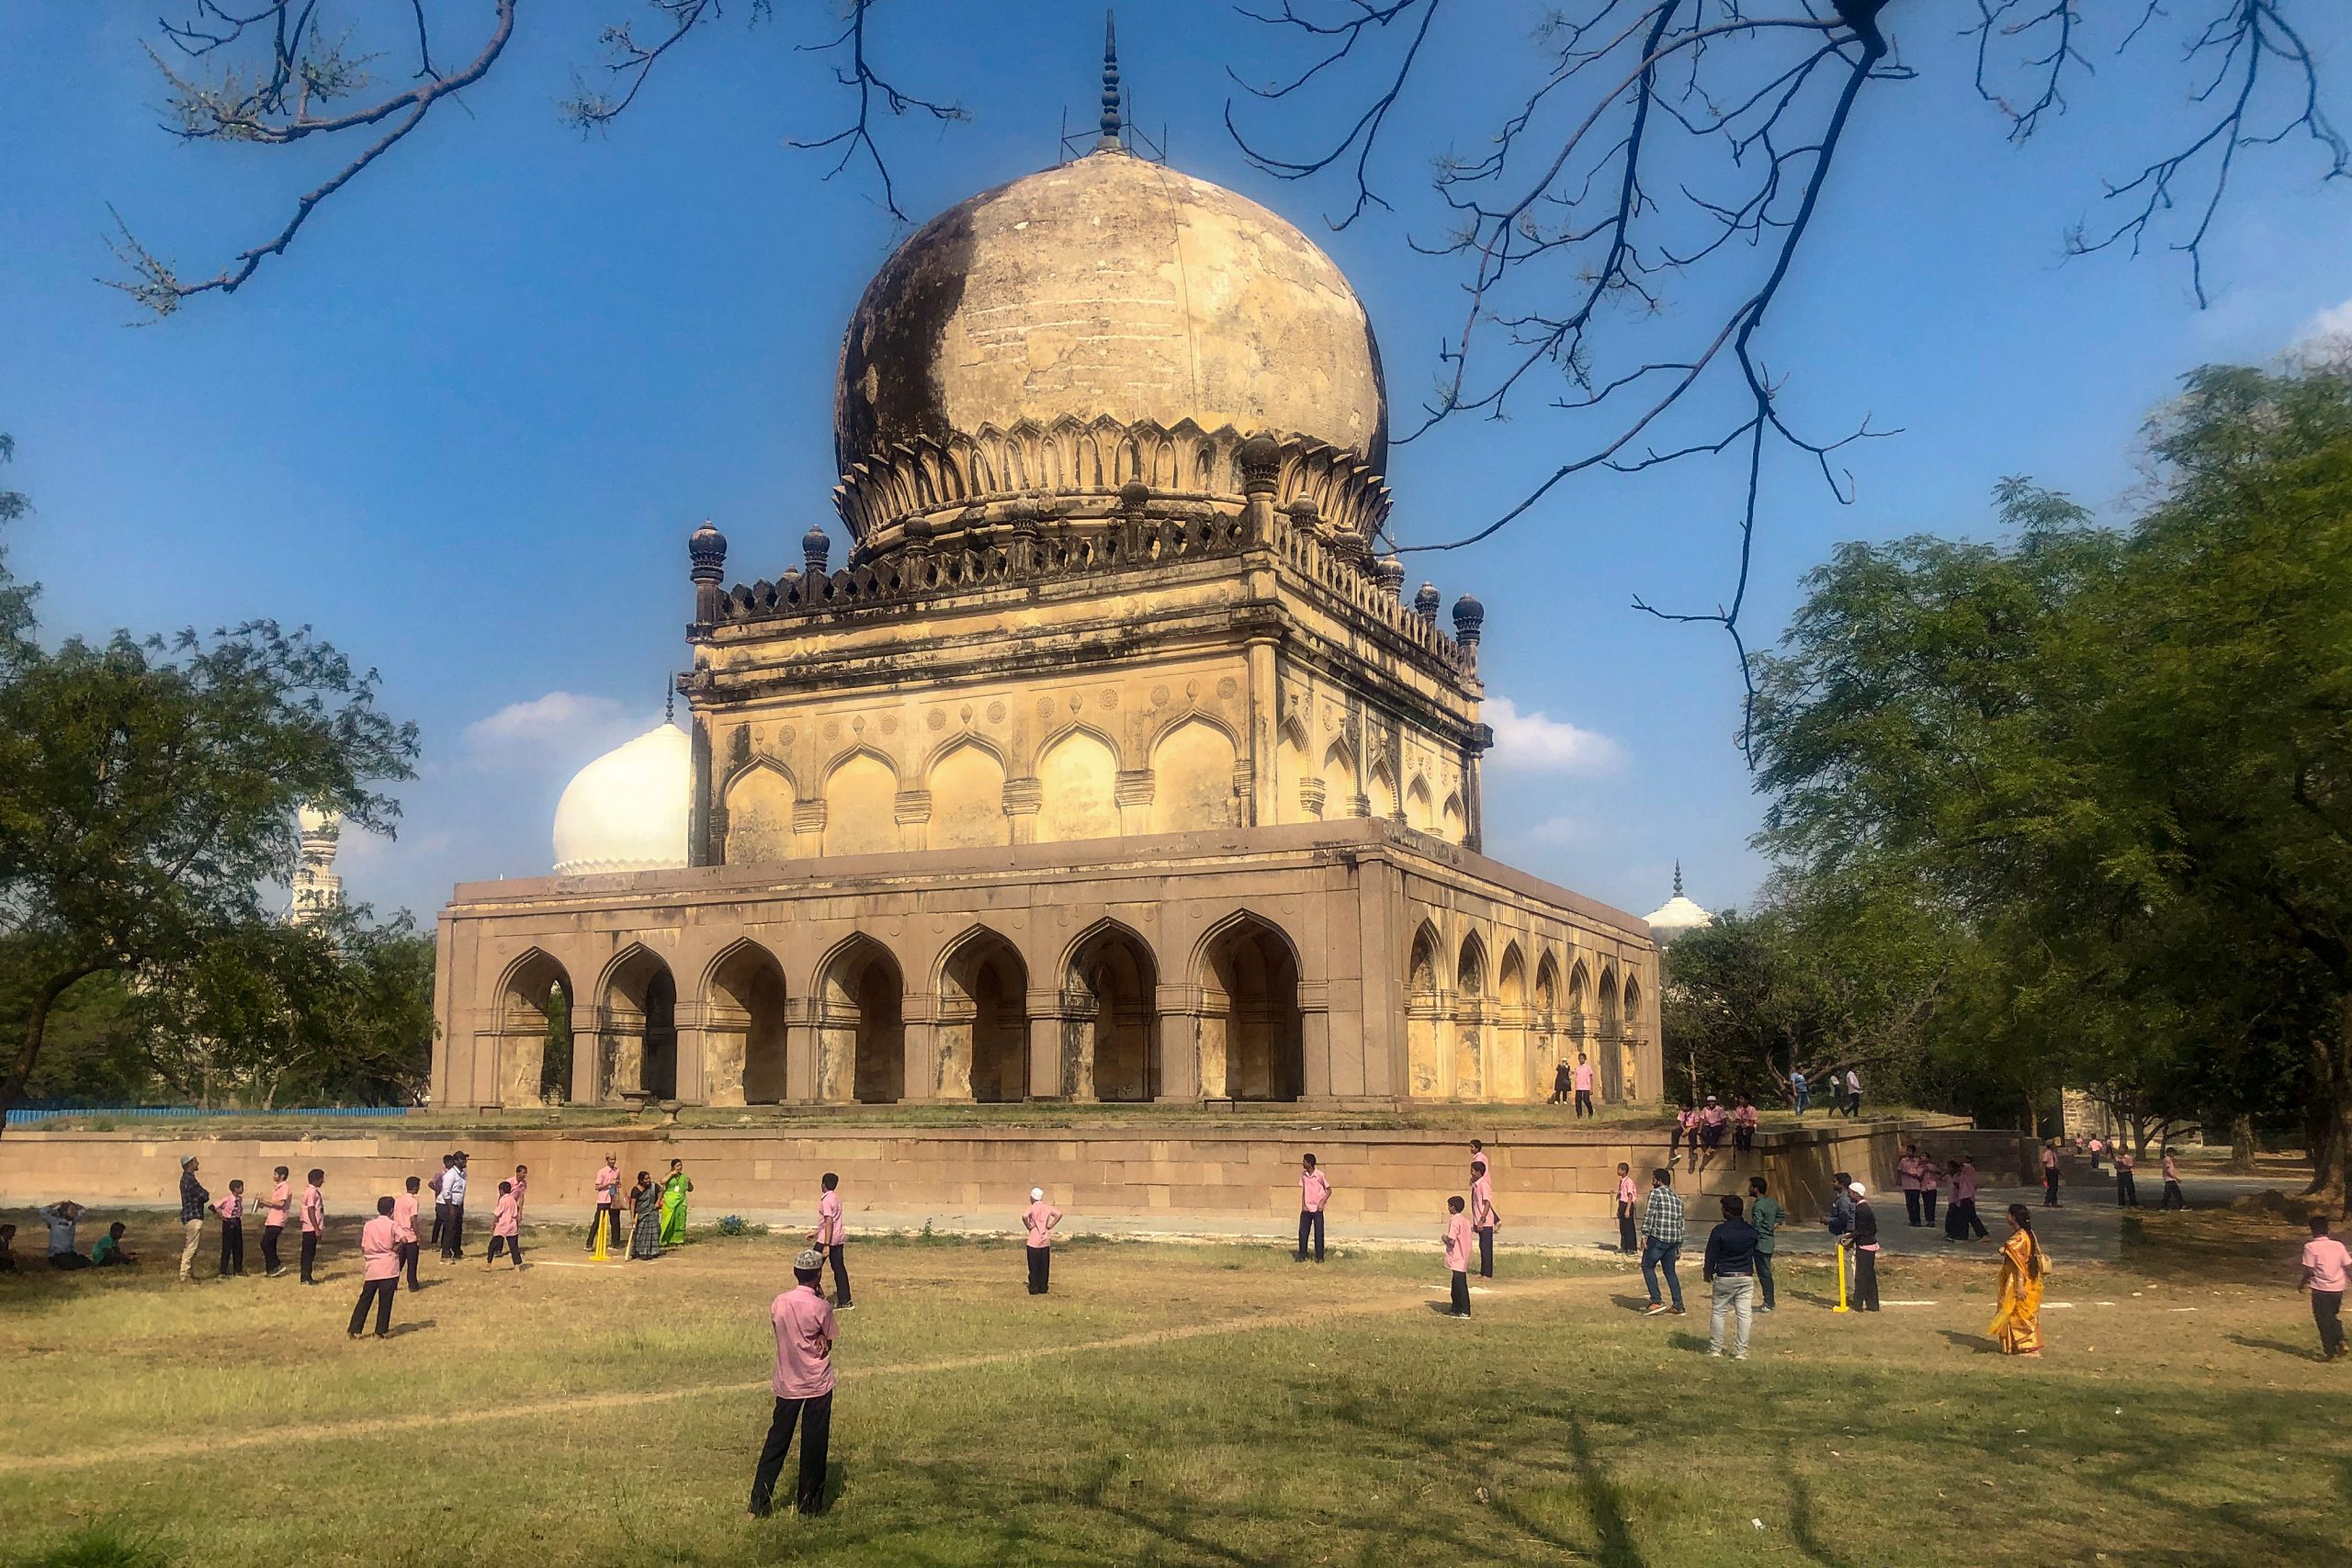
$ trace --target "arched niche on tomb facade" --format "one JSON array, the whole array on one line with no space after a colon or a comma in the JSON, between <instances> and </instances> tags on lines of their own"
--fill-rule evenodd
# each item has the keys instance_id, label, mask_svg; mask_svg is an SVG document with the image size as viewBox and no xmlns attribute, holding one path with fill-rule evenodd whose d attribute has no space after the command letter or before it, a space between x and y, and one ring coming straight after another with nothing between
<instances>
[{"instance_id":1,"label":"arched niche on tomb facade","mask_svg":"<svg viewBox=\"0 0 2352 1568\"><path fill-rule=\"evenodd\" d=\"M1152 749L1151 762L1153 794L1150 829L1156 832L1171 832L1231 827L1238 821L1235 771L1238 750L1233 739L1222 727L1195 716L1171 727Z\"/></svg>"},{"instance_id":2,"label":"arched niche on tomb facade","mask_svg":"<svg viewBox=\"0 0 2352 1568\"><path fill-rule=\"evenodd\" d=\"M1202 1000L1198 1032L1201 1094L1203 1098L1284 1101L1299 1100L1304 1090L1304 1021L1299 1001L1299 964L1287 937L1264 919L1243 911L1213 928L1202 946L1197 972Z\"/></svg>"},{"instance_id":3,"label":"arched niche on tomb facade","mask_svg":"<svg viewBox=\"0 0 2352 1568\"><path fill-rule=\"evenodd\" d=\"M1619 1097L1629 1101L1638 1100L1645 1091L1639 1081L1637 1061L1642 1028L1642 993L1638 977L1629 975L1624 981L1619 1047L1620 1062ZM1654 1095L1662 1090L1662 1085L1650 1086L1646 1092Z\"/></svg>"},{"instance_id":4,"label":"arched niche on tomb facade","mask_svg":"<svg viewBox=\"0 0 2352 1568\"><path fill-rule=\"evenodd\" d=\"M571 1099L575 1009L572 984L561 963L536 946L512 963L499 981L496 1007L500 1103L507 1105L561 1104Z\"/></svg>"},{"instance_id":5,"label":"arched niche on tomb facade","mask_svg":"<svg viewBox=\"0 0 2352 1568\"><path fill-rule=\"evenodd\" d=\"M703 1007L704 1102L718 1106L779 1103L786 1099L786 987L782 966L769 950L747 939L732 943L710 966Z\"/></svg>"},{"instance_id":6,"label":"arched niche on tomb facade","mask_svg":"<svg viewBox=\"0 0 2352 1568\"><path fill-rule=\"evenodd\" d=\"M925 782L930 808L926 842L933 849L1001 847L1011 842L1011 822L1004 810L1005 769L1001 757L984 741L967 738L946 748L931 765Z\"/></svg>"},{"instance_id":7,"label":"arched niche on tomb facade","mask_svg":"<svg viewBox=\"0 0 2352 1568\"><path fill-rule=\"evenodd\" d=\"M861 934L845 941L821 964L816 986L818 1099L831 1102L892 1103L904 1097L903 978L896 958L876 940Z\"/></svg>"},{"instance_id":8,"label":"arched niche on tomb facade","mask_svg":"<svg viewBox=\"0 0 2352 1568\"><path fill-rule=\"evenodd\" d=\"M1487 991L1487 959L1485 944L1474 931L1463 938L1456 971L1452 1051L1453 1075L1453 1098L1473 1101L1486 1098L1485 1048L1490 1002Z\"/></svg>"},{"instance_id":9,"label":"arched niche on tomb facade","mask_svg":"<svg viewBox=\"0 0 2352 1568\"><path fill-rule=\"evenodd\" d=\"M1623 1099L1623 1085L1618 984L1615 968L1603 962L1595 987L1592 1057L1600 1068L1603 1099L1612 1102Z\"/></svg>"},{"instance_id":10,"label":"arched niche on tomb facade","mask_svg":"<svg viewBox=\"0 0 2352 1568\"><path fill-rule=\"evenodd\" d=\"M1159 973L1150 948L1137 933L1119 922L1104 919L1081 935L1069 953L1063 984L1066 1025L1065 1072L1076 1091L1103 1101L1144 1101L1161 1093L1159 1021L1154 1011Z\"/></svg>"},{"instance_id":11,"label":"arched niche on tomb facade","mask_svg":"<svg viewBox=\"0 0 2352 1568\"><path fill-rule=\"evenodd\" d=\"M975 927L950 945L941 964L934 1037L937 1049L938 1098L948 1100L1019 1101L1028 1095L1027 971L1019 953L1006 938L987 927Z\"/></svg>"},{"instance_id":12,"label":"arched niche on tomb facade","mask_svg":"<svg viewBox=\"0 0 2352 1568\"><path fill-rule=\"evenodd\" d=\"M1425 919L1415 932L1408 959L1406 1004L1409 1093L1416 1099L1437 1099L1444 1096L1451 1077L1442 1060L1442 1040L1450 1022L1445 997L1442 992L1440 964L1441 942L1435 927Z\"/></svg>"},{"instance_id":13,"label":"arched niche on tomb facade","mask_svg":"<svg viewBox=\"0 0 2352 1568\"><path fill-rule=\"evenodd\" d=\"M902 846L897 817L898 773L893 764L877 751L863 747L846 755L829 770L822 793L825 808L824 852L828 856L894 852Z\"/></svg>"},{"instance_id":14,"label":"arched niche on tomb facade","mask_svg":"<svg viewBox=\"0 0 2352 1568\"><path fill-rule=\"evenodd\" d=\"M1040 797L1033 840L1041 843L1117 836L1121 829L1116 795L1118 766L1115 751L1106 738L1090 728L1073 728L1051 741L1041 755L1036 769Z\"/></svg>"},{"instance_id":15,"label":"arched niche on tomb facade","mask_svg":"<svg viewBox=\"0 0 2352 1568\"><path fill-rule=\"evenodd\" d=\"M1487 1099L1498 1101L1518 1101L1527 1098L1527 1055L1531 1035L1524 954L1518 941L1508 942L1498 967L1493 1015L1487 1024L1485 1058L1485 1087Z\"/></svg>"},{"instance_id":16,"label":"arched niche on tomb facade","mask_svg":"<svg viewBox=\"0 0 2352 1568\"><path fill-rule=\"evenodd\" d=\"M601 988L598 1099L610 1104L628 1092L640 1092L657 1099L675 1098L677 1077L676 983L667 963L645 946L632 943L608 967Z\"/></svg>"},{"instance_id":17,"label":"arched niche on tomb facade","mask_svg":"<svg viewBox=\"0 0 2352 1568\"><path fill-rule=\"evenodd\" d=\"M725 857L729 863L751 863L785 860L792 854L797 788L788 773L775 761L762 758L742 768L727 785L723 798L726 823Z\"/></svg>"}]
</instances>

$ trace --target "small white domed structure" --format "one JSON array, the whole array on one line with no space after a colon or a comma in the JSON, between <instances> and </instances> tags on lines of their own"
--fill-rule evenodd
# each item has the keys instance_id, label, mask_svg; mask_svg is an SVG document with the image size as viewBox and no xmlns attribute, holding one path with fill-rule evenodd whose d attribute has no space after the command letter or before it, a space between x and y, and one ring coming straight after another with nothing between
<instances>
[{"instance_id":1,"label":"small white domed structure","mask_svg":"<svg viewBox=\"0 0 2352 1568\"><path fill-rule=\"evenodd\" d=\"M683 729L666 721L584 766L569 783L558 803L553 824L554 871L560 875L671 869L686 866L689 807L693 787L690 741Z\"/></svg>"},{"instance_id":2,"label":"small white domed structure","mask_svg":"<svg viewBox=\"0 0 2352 1568\"><path fill-rule=\"evenodd\" d=\"M1646 918L1655 942L1659 948L1668 947L1676 939L1690 931L1712 925L1714 916L1684 895L1681 871L1679 861L1676 864L1672 897Z\"/></svg>"}]
</instances>

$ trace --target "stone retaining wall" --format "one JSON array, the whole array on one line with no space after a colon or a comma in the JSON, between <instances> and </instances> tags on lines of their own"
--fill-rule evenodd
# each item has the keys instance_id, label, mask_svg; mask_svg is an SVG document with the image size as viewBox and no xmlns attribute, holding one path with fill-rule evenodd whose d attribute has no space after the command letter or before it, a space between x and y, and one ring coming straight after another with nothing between
<instances>
[{"instance_id":1,"label":"stone retaining wall","mask_svg":"<svg viewBox=\"0 0 2352 1568\"><path fill-rule=\"evenodd\" d=\"M1095 1216L1265 1216L1295 1213L1299 1154L1314 1151L1334 1182L1334 1221L1396 1214L1417 1223L1442 1213L1446 1195L1467 1191L1467 1138L1450 1133L1391 1130L1197 1129L1169 1136L1136 1128L898 1130L864 1126L751 1133L687 1128L198 1136L134 1132L10 1133L0 1138L0 1201L11 1208L71 1197L97 1207L174 1204L180 1156L195 1155L212 1190L241 1176L253 1197L276 1165L327 1170L331 1211L349 1216L412 1174L428 1178L451 1146L468 1151L476 1206L485 1213L498 1180L520 1162L532 1168L531 1211L544 1220L580 1216L593 1202L593 1176L607 1148L618 1153L625 1179L682 1157L695 1183L695 1209L706 1218L736 1211L755 1217L811 1210L821 1172L839 1172L853 1209L903 1214L1004 1212L1008 1227L1035 1185L1064 1208ZM1754 1153L1736 1157L1726 1145L1692 1172L1678 1161L1676 1186L1689 1200L1744 1190L1747 1177L1762 1173L1793 1213L1807 1216L1826 1203L1829 1172L1844 1168L1877 1190L1894 1186L1894 1163L1905 1141L1917 1141L1941 1157L1970 1150L1991 1185L2033 1180L2033 1145L2020 1134L1971 1130L1956 1120L1837 1122L1763 1134ZM1600 1226L1611 1219L1617 1162L1629 1163L1645 1189L1652 1168L1668 1163L1663 1131L1560 1128L1503 1134L1488 1141L1500 1209L1509 1223Z\"/></svg>"}]
</instances>

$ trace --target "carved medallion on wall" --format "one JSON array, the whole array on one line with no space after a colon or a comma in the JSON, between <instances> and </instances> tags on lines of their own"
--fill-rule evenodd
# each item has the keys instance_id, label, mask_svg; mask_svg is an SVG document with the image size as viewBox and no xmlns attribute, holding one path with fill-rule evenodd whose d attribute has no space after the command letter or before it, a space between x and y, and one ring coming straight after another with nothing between
<instances>
[{"instance_id":1,"label":"carved medallion on wall","mask_svg":"<svg viewBox=\"0 0 2352 1568\"><path fill-rule=\"evenodd\" d=\"M1220 678L1216 688L1220 698L1230 700L1237 695L1238 689L1238 682L1230 676Z\"/></svg>"},{"instance_id":2,"label":"carved medallion on wall","mask_svg":"<svg viewBox=\"0 0 2352 1568\"><path fill-rule=\"evenodd\" d=\"M987 711L988 719L991 724L1003 722L1007 716L1007 706L1001 700L989 702Z\"/></svg>"},{"instance_id":3,"label":"carved medallion on wall","mask_svg":"<svg viewBox=\"0 0 2352 1568\"><path fill-rule=\"evenodd\" d=\"M899 719L896 715L885 715L881 721L880 726L882 733L886 735L895 734L899 728Z\"/></svg>"},{"instance_id":4,"label":"carved medallion on wall","mask_svg":"<svg viewBox=\"0 0 2352 1568\"><path fill-rule=\"evenodd\" d=\"M928 715L926 720L927 728L935 732L944 729L946 722L946 716L944 710L933 708Z\"/></svg>"},{"instance_id":5,"label":"carved medallion on wall","mask_svg":"<svg viewBox=\"0 0 2352 1568\"><path fill-rule=\"evenodd\" d=\"M1105 711L1115 709L1118 703L1118 692L1114 688L1105 687L1100 690L1097 695L1098 705Z\"/></svg>"},{"instance_id":6,"label":"carved medallion on wall","mask_svg":"<svg viewBox=\"0 0 2352 1568\"><path fill-rule=\"evenodd\" d=\"M1153 687L1150 694L1150 701L1154 706L1165 706L1169 701L1170 696L1170 689L1163 684Z\"/></svg>"},{"instance_id":7,"label":"carved medallion on wall","mask_svg":"<svg viewBox=\"0 0 2352 1568\"><path fill-rule=\"evenodd\" d=\"M797 739L797 731L794 727L787 725L783 727L777 731L776 743L779 750L789 748Z\"/></svg>"},{"instance_id":8,"label":"carved medallion on wall","mask_svg":"<svg viewBox=\"0 0 2352 1568\"><path fill-rule=\"evenodd\" d=\"M824 723L823 733L825 739L837 739L841 732L841 725L839 719L829 719Z\"/></svg>"}]
</instances>

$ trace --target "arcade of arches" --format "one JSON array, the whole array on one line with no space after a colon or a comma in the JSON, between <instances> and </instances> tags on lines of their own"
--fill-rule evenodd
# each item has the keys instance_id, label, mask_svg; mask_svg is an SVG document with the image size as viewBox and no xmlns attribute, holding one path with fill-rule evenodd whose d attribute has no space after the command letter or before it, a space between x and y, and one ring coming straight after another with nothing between
<instances>
[{"instance_id":1,"label":"arcade of arches","mask_svg":"<svg viewBox=\"0 0 2352 1568\"><path fill-rule=\"evenodd\" d=\"M468 886L443 918L444 1015L457 1021L436 1055L437 1104L612 1103L643 1098L718 1105L933 1101L1510 1101L1544 1099L1555 1063L1589 1054L1610 1100L1656 1099L1654 948L1623 924L1430 863L1393 824L1361 820L1275 830L1267 865L1239 867L1224 843L1139 868L1113 843L1001 849L998 856L1052 858L1055 874L970 869L912 897L850 879L786 890L733 866L639 875L628 908L552 908L541 886L514 882ZM695 887L684 900L664 880Z\"/></svg>"}]
</instances>

